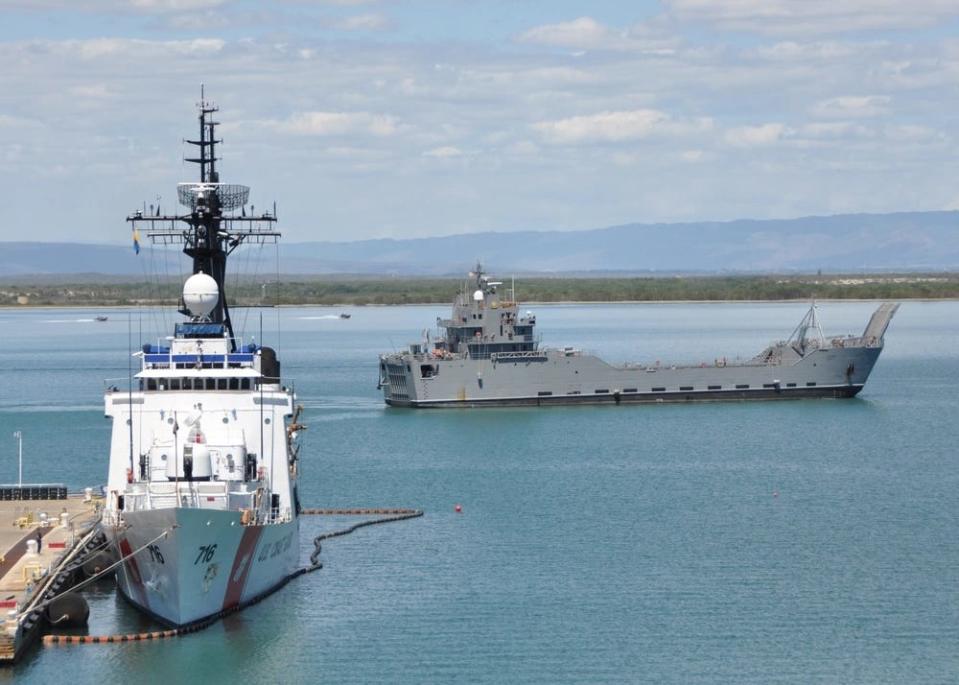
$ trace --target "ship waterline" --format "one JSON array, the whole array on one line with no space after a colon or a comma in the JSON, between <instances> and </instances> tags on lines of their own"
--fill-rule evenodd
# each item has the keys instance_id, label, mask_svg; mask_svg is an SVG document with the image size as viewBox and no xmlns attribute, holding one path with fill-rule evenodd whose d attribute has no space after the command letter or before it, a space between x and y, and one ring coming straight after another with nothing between
<instances>
[{"instance_id":1,"label":"ship waterline","mask_svg":"<svg viewBox=\"0 0 959 685\"><path fill-rule=\"evenodd\" d=\"M732 363L721 357L698 365L612 365L596 356L571 348L553 349L540 347L533 331L536 320L530 311L521 316L517 302L499 297L501 283L489 280L478 266L470 276L472 280L456 298L451 319L437 321L441 331L430 350L428 342L410 345L408 351L380 356L380 383L387 405L413 408L580 404L609 404L854 397L862 390L882 350L885 331L899 305L885 303L876 310L861 336L825 337L820 326L815 303L787 340L773 343L749 361Z\"/></svg>"}]
</instances>

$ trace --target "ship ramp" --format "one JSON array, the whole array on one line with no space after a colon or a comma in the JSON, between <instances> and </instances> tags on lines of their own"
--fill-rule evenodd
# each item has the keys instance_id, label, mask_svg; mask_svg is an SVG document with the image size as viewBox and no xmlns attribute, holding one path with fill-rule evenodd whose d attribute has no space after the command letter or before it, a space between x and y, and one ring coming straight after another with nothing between
<instances>
[{"instance_id":1,"label":"ship ramp","mask_svg":"<svg viewBox=\"0 0 959 685\"><path fill-rule=\"evenodd\" d=\"M881 344L885 333L891 320L900 306L900 303L883 303L873 314L868 323L862 336L862 341L867 345L872 345Z\"/></svg>"}]
</instances>

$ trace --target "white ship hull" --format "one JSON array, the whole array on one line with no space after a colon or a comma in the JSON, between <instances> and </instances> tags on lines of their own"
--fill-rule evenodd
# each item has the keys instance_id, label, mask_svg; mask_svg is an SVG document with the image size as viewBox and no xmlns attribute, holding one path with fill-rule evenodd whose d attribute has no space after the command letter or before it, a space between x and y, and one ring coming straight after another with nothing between
<instances>
[{"instance_id":1,"label":"white ship hull","mask_svg":"<svg viewBox=\"0 0 959 685\"><path fill-rule=\"evenodd\" d=\"M240 512L182 508L168 508L125 513L122 527L106 527L107 533L119 556L128 559L118 570L118 584L125 597L139 609L172 626L187 625L235 607L244 605L284 584L298 566L298 519L267 525L242 525ZM165 532L170 531L141 553L130 556Z\"/></svg>"}]
</instances>

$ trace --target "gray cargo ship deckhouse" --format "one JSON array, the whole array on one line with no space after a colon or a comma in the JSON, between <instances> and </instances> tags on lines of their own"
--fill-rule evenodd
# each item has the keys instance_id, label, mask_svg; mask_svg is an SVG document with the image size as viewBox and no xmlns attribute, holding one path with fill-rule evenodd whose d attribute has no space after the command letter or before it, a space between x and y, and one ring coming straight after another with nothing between
<instances>
[{"instance_id":1,"label":"gray cargo ship deckhouse","mask_svg":"<svg viewBox=\"0 0 959 685\"><path fill-rule=\"evenodd\" d=\"M809 397L852 398L862 389L883 347L884 334L899 305L885 302L874 312L861 337L824 337L813 305L788 340L772 343L758 355L744 362L728 363L720 359L712 365L611 365L595 356L571 348L555 349L540 347L534 333L536 321L531 312L521 316L517 303L501 296L502 284L488 279L478 264L465 289L456 296L450 319L436 321L442 333L430 346L428 341L410 345L408 351L380 356L380 383L387 405L406 407L462 407L523 405L676 402L735 399L780 399Z\"/></svg>"}]
</instances>

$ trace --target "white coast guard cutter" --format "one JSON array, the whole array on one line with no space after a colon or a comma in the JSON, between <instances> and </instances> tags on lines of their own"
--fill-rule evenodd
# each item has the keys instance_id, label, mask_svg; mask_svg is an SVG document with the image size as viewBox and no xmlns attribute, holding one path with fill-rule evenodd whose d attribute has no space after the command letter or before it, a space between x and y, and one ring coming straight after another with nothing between
<instances>
[{"instance_id":1,"label":"white coast guard cutter","mask_svg":"<svg viewBox=\"0 0 959 685\"><path fill-rule=\"evenodd\" d=\"M178 197L189 212L176 216L145 215L140 211L129 217L136 231L141 224L150 239L164 244L181 243L193 262L193 274L184 283L181 313L186 317L163 344L146 344L137 355L142 365L129 389L113 389L105 395L105 413L113 422L104 529L123 562L117 578L123 595L137 607L168 624L180 627L244 604L283 585L298 563L297 429L294 414L294 394L280 381L280 365L272 348L238 344L231 324L224 288L227 257L242 242L276 242L275 213L247 217L248 187L221 184L216 170L214 106L202 100L199 105L200 140L188 141L199 149L200 181L178 185Z\"/></svg>"}]
</instances>

